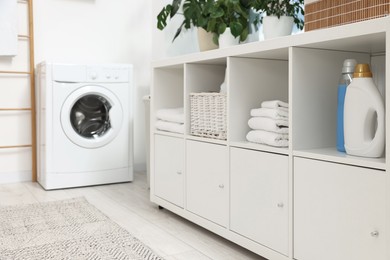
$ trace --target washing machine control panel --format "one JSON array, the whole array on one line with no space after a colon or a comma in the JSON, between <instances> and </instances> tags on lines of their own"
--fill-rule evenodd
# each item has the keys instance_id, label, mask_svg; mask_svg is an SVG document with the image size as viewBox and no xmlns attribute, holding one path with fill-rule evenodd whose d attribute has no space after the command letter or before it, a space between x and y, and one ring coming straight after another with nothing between
<instances>
[{"instance_id":1,"label":"washing machine control panel","mask_svg":"<svg viewBox=\"0 0 390 260\"><path fill-rule=\"evenodd\" d=\"M97 67L93 66L88 66L87 69L87 81L90 82L109 82L113 83L124 82L128 82L130 74L129 76L130 71L129 67L116 66L108 67L101 66Z\"/></svg>"}]
</instances>

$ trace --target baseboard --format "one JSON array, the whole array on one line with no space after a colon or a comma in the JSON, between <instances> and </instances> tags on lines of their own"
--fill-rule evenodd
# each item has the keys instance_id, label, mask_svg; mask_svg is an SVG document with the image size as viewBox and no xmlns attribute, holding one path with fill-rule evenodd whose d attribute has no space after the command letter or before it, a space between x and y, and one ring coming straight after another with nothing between
<instances>
[{"instance_id":1,"label":"baseboard","mask_svg":"<svg viewBox=\"0 0 390 260\"><path fill-rule=\"evenodd\" d=\"M12 183L25 182L32 181L32 171L21 171L19 172L0 172L0 184Z\"/></svg>"}]
</instances>

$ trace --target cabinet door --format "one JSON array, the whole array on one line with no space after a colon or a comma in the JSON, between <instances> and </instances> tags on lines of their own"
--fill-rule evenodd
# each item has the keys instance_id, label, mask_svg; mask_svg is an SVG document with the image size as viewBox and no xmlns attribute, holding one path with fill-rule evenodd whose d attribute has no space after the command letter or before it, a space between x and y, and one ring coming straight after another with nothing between
<instances>
[{"instance_id":1,"label":"cabinet door","mask_svg":"<svg viewBox=\"0 0 390 260\"><path fill-rule=\"evenodd\" d=\"M231 194L230 221L232 230L240 234L283 254L288 255L288 156L236 148L231 148L230 158L231 160L231 182L230 186Z\"/></svg>"},{"instance_id":2,"label":"cabinet door","mask_svg":"<svg viewBox=\"0 0 390 260\"><path fill-rule=\"evenodd\" d=\"M192 212L222 226L227 226L228 208L228 155L228 151L226 146L194 141L187 141L187 156L186 160L187 178L187 209Z\"/></svg>"},{"instance_id":3,"label":"cabinet door","mask_svg":"<svg viewBox=\"0 0 390 260\"><path fill-rule=\"evenodd\" d=\"M294 158L294 258L300 260L366 260L370 259L385 260L386 224L389 220L386 217L386 175L383 171L300 158Z\"/></svg>"},{"instance_id":4,"label":"cabinet door","mask_svg":"<svg viewBox=\"0 0 390 260\"><path fill-rule=\"evenodd\" d=\"M155 195L172 203L180 207L184 207L184 140L179 138L157 135L155 135L154 177L154 191Z\"/></svg>"}]
</instances>

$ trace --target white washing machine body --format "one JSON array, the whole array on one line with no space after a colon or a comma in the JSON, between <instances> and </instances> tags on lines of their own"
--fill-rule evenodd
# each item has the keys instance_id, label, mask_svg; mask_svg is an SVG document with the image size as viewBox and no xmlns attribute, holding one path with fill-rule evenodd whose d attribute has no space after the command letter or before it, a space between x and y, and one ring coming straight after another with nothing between
<instances>
[{"instance_id":1,"label":"white washing machine body","mask_svg":"<svg viewBox=\"0 0 390 260\"><path fill-rule=\"evenodd\" d=\"M83 65L61 64L43 62L37 66L37 144L38 182L47 190L54 189L133 181L133 144L132 69L132 65Z\"/></svg>"}]
</instances>

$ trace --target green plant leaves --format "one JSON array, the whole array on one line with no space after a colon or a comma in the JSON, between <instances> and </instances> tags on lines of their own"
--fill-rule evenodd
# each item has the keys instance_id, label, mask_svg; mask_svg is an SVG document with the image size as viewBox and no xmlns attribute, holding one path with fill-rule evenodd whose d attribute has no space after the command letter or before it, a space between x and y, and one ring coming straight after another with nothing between
<instances>
[{"instance_id":1,"label":"green plant leaves","mask_svg":"<svg viewBox=\"0 0 390 260\"><path fill-rule=\"evenodd\" d=\"M242 42L246 40L249 34L249 27L245 27L241 33L240 36L240 41Z\"/></svg>"},{"instance_id":2,"label":"green plant leaves","mask_svg":"<svg viewBox=\"0 0 390 260\"><path fill-rule=\"evenodd\" d=\"M243 26L240 22L236 21L234 21L229 24L229 26L232 34L235 38L239 36L241 35L239 34L241 34L243 30Z\"/></svg>"},{"instance_id":3,"label":"green plant leaves","mask_svg":"<svg viewBox=\"0 0 390 260\"><path fill-rule=\"evenodd\" d=\"M203 27L206 31L215 33L217 37L225 31L227 27L231 27L231 32L234 37L240 37L241 42L246 39L250 31L250 26L254 24L254 30L258 29L257 24L260 19L259 14L264 11L269 15L274 15L280 18L283 15L292 16L296 25L301 30L304 26L303 18L304 12L303 5L305 0L183 0L172 0L172 4L166 5L157 16L157 28L163 30L167 25L167 19L173 17L177 14L181 4L183 1L183 14L184 20L177 30L174 39L183 31L183 28L188 29L192 27ZM250 14L254 10L258 11L257 17L251 19Z\"/></svg>"},{"instance_id":4,"label":"green plant leaves","mask_svg":"<svg viewBox=\"0 0 390 260\"><path fill-rule=\"evenodd\" d=\"M213 18L218 18L223 17L225 13L223 9L221 7L213 6L214 7L210 8L210 17Z\"/></svg>"},{"instance_id":5,"label":"green plant leaves","mask_svg":"<svg viewBox=\"0 0 390 260\"><path fill-rule=\"evenodd\" d=\"M294 22L299 29L303 29L304 25L303 14L304 16L304 0L252 0L253 7L257 10L268 13L266 15L273 15L278 17L283 16L290 16L294 18Z\"/></svg>"},{"instance_id":6,"label":"green plant leaves","mask_svg":"<svg viewBox=\"0 0 390 260\"><path fill-rule=\"evenodd\" d=\"M173 0L172 5L172 9L170 15L171 18L176 14L180 7L181 3L182 0Z\"/></svg>"},{"instance_id":7,"label":"green plant leaves","mask_svg":"<svg viewBox=\"0 0 390 260\"><path fill-rule=\"evenodd\" d=\"M220 23L218 27L218 32L217 30L218 35L223 34L225 31L227 27L228 26L224 23Z\"/></svg>"},{"instance_id":8,"label":"green plant leaves","mask_svg":"<svg viewBox=\"0 0 390 260\"><path fill-rule=\"evenodd\" d=\"M160 30L162 30L166 27L167 23L167 19L168 17L171 13L172 9L172 5L167 5L167 6L163 8L157 16L157 28Z\"/></svg>"},{"instance_id":9,"label":"green plant leaves","mask_svg":"<svg viewBox=\"0 0 390 260\"><path fill-rule=\"evenodd\" d=\"M214 17L214 19L210 19L208 22L207 26L206 31L211 32L215 32L215 30L217 21Z\"/></svg>"}]
</instances>

